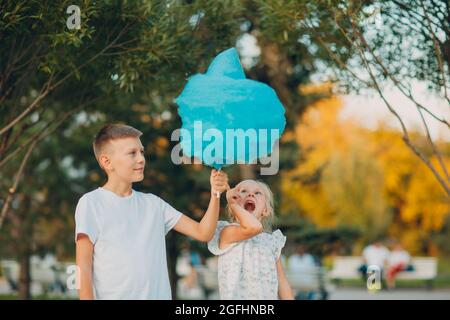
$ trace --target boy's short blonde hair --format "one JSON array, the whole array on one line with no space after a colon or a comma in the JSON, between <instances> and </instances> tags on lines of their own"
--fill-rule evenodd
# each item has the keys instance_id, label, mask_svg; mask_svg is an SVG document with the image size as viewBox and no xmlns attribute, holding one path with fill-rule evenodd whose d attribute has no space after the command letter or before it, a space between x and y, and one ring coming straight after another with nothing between
<instances>
[{"instance_id":1,"label":"boy's short blonde hair","mask_svg":"<svg viewBox=\"0 0 450 320\"><path fill-rule=\"evenodd\" d=\"M130 126L121 124L108 124L103 126L96 135L93 142L93 148L96 159L100 164L99 158L105 146L111 141L116 139L132 137L139 138L142 134L142 132Z\"/></svg>"},{"instance_id":2,"label":"boy's short blonde hair","mask_svg":"<svg viewBox=\"0 0 450 320\"><path fill-rule=\"evenodd\" d=\"M248 179L242 181L235 186L235 188L246 182L253 182L257 184L261 189L265 197L266 205L267 215L262 217L261 221L263 228L264 232L272 232L272 229L275 222L274 201L273 193L272 192L267 184L261 181L257 180ZM231 222L236 222L236 219L233 215L229 207L227 207L227 211L230 218Z\"/></svg>"}]
</instances>

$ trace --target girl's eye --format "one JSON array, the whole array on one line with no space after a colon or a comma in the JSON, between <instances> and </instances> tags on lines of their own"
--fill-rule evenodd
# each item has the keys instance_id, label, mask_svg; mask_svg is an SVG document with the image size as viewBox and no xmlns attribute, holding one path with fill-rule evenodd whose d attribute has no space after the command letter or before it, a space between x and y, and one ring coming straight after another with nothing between
<instances>
[{"instance_id":1,"label":"girl's eye","mask_svg":"<svg viewBox=\"0 0 450 320\"><path fill-rule=\"evenodd\" d=\"M262 195L262 193L258 191L254 194L261 195Z\"/></svg>"}]
</instances>

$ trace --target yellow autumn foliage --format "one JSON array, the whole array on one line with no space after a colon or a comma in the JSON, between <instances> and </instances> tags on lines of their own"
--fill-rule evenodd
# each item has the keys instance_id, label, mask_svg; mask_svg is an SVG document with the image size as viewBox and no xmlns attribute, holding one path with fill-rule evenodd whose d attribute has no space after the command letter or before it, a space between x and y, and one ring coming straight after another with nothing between
<instances>
[{"instance_id":1,"label":"yellow autumn foliage","mask_svg":"<svg viewBox=\"0 0 450 320\"><path fill-rule=\"evenodd\" d=\"M412 252L419 252L422 247L420 243L430 232L437 232L442 228L446 215L450 215L450 205L448 197L432 173L426 166L403 142L401 133L382 124L375 130L364 128L353 121L339 119L343 101L336 95L320 100L307 109L295 131L295 138L301 149L301 160L296 168L283 174L282 179L283 198L280 205L283 212L294 212L321 227L331 227L343 224L357 226L363 231L364 239L368 241L379 236L394 237L400 240ZM450 168L449 142L437 141L442 152L446 167ZM309 86L300 90L309 94L329 90L330 85L322 86ZM412 137L418 141L424 138L418 133L413 133ZM430 161L438 167L437 158Z\"/></svg>"}]
</instances>

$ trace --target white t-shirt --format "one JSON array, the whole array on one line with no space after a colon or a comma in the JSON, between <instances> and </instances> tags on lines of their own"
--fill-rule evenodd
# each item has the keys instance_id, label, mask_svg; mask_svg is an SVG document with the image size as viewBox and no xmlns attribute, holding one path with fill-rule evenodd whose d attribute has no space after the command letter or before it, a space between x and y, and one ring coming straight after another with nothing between
<instances>
[{"instance_id":1,"label":"white t-shirt","mask_svg":"<svg viewBox=\"0 0 450 320\"><path fill-rule=\"evenodd\" d=\"M98 188L81 197L76 207L75 220L76 224L75 241L79 233L87 234L94 245L93 262L93 287L94 299L171 299L171 291L168 274L166 256L165 236L171 228L175 226L182 214L160 198L152 194L146 194L132 190L132 195L121 197L104 188Z\"/></svg>"},{"instance_id":2,"label":"white t-shirt","mask_svg":"<svg viewBox=\"0 0 450 320\"><path fill-rule=\"evenodd\" d=\"M367 263L368 266L373 265L381 267L383 267L388 258L389 254L389 250L385 247L381 246L370 245L364 249L362 254Z\"/></svg>"}]
</instances>

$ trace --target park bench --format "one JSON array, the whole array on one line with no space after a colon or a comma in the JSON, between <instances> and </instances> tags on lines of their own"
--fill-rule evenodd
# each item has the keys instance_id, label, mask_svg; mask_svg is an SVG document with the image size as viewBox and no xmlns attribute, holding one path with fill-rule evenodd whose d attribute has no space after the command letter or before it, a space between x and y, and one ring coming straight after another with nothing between
<instances>
[{"instance_id":1,"label":"park bench","mask_svg":"<svg viewBox=\"0 0 450 320\"><path fill-rule=\"evenodd\" d=\"M311 295L312 294L322 300L326 300L328 298L330 291L334 288L329 284L327 273L325 267L316 266L314 267L310 267L299 269L293 270L285 267L285 273L289 283L291 287L296 293L302 295L300 296Z\"/></svg>"},{"instance_id":2,"label":"park bench","mask_svg":"<svg viewBox=\"0 0 450 320\"><path fill-rule=\"evenodd\" d=\"M402 271L397 275L396 279L405 280L424 280L428 288L432 289L433 281L437 275L437 259L434 257L411 257L411 264L413 267L413 271ZM339 282L340 280L353 279L361 279L361 275L359 271L360 266L363 264L363 258L359 256L337 256L334 260L332 269L329 274L330 279Z\"/></svg>"},{"instance_id":3,"label":"park bench","mask_svg":"<svg viewBox=\"0 0 450 320\"><path fill-rule=\"evenodd\" d=\"M66 272L67 263L63 263L57 262L51 266L43 264L39 259L32 259L30 261L30 274L32 287L35 286L39 287L40 291L44 293L50 292L54 292L58 290L62 293L66 293L66 282L68 275ZM2 273L10 287L11 291L17 291L18 289L20 267L18 262L14 260L2 260L0 263L0 268L2 269Z\"/></svg>"}]
</instances>

